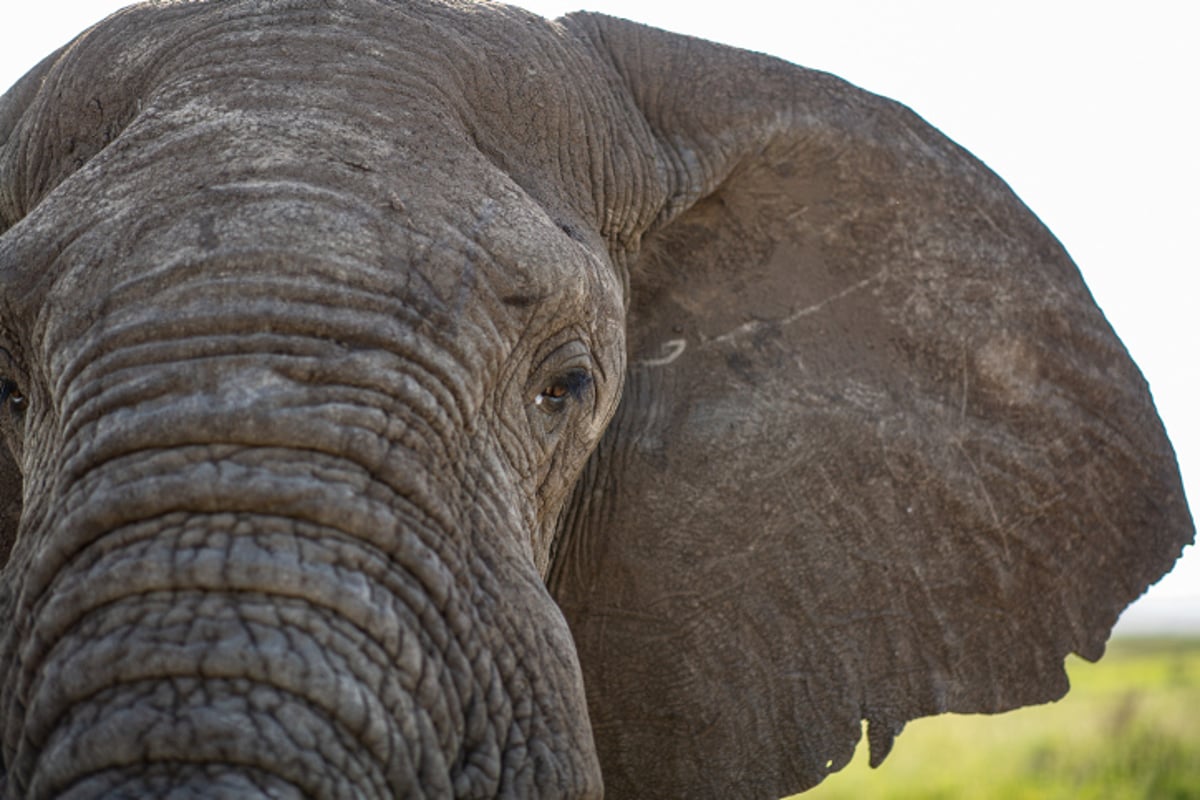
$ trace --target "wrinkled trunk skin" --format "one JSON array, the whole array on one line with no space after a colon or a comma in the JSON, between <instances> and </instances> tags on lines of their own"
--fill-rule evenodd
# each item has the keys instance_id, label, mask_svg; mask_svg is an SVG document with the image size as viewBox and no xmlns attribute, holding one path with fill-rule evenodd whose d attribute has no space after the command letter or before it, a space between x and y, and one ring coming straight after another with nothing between
<instances>
[{"instance_id":1,"label":"wrinkled trunk skin","mask_svg":"<svg viewBox=\"0 0 1200 800\"><path fill-rule=\"evenodd\" d=\"M473 401L455 396L453 357L429 347L421 361L366 344L348 320L331 340L304 334L314 310L277 314L270 333L230 335L257 322L249 311L259 278L238 281L215 302L204 299L229 261L198 267L184 293L194 300L164 319L158 302L115 310L62 349L66 384L48 498L32 497L6 583L18 586L5 612L18 621L4 645L3 730L10 797L214 796L408 797L581 795L596 787L588 727L568 632L519 542L526 523L501 498L514 492L500 464L490 464L491 484L481 485L464 464L490 468L487 448L472 454L456 415Z\"/></svg>"},{"instance_id":2,"label":"wrinkled trunk skin","mask_svg":"<svg viewBox=\"0 0 1200 800\"><path fill-rule=\"evenodd\" d=\"M147 796L170 787L209 797L217 787L272 796L371 797L492 794L501 784L503 762L511 756L529 709L513 706L510 672L521 657L490 636L501 610L477 601L499 592L487 575L468 587L458 575L470 572L426 514L415 508L401 520L379 503L362 503L350 511L335 495L352 487L385 497L358 466L300 454L289 464L264 466L257 452L228 450L180 468L180 451L129 457L118 467L93 474L64 500L75 510L59 533L78 541L62 563L38 564L28 584L41 590L20 648L20 678L5 710L10 727L26 711L10 779L18 797ZM110 526L103 521L124 515L111 498L143 508L143 519ZM350 534L338 516L373 527L373 537ZM314 471L334 488L314 487ZM272 508L272 515L239 510L244 507Z\"/></svg>"},{"instance_id":3,"label":"wrinkled trunk skin","mask_svg":"<svg viewBox=\"0 0 1200 800\"><path fill-rule=\"evenodd\" d=\"M335 83L364 33L294 15L283 21L241 20L232 4L231 17L156 55L161 33L152 26L99 29L98 64L120 43L124 66L152 61L161 84L137 86L118 76L94 89L106 120L103 148L76 135L83 161L55 187L53 152L11 161L52 167L12 181L30 192L0 258L11 279L6 297L30 319L30 351L42 377L24 431L22 528L0 581L0 616L11 621L0 642L0 726L6 798L177 797L598 797L600 782L576 656L567 627L530 557L534 491L490 417L486 387L522 332L487 317L496 293L513 289L486 283L488 260L539 264L520 247L547 248L530 225L558 226L523 209L527 200L482 154L447 150L463 133L436 127L453 115L428 110L425 64L360 55L388 80ZM240 39L261 28L286 41L285 21L302 31L331 84L308 80L304 100L292 100L294 55ZM194 8L183 3L161 12L185 20ZM545 264L572 263L551 251Z\"/></svg>"},{"instance_id":4,"label":"wrinkled trunk skin","mask_svg":"<svg viewBox=\"0 0 1200 800\"><path fill-rule=\"evenodd\" d=\"M418 784L431 794L453 794L449 781L482 782L494 777L503 745L483 713L477 688L500 683L493 661L485 657L472 663L465 653L482 649L467 631L452 631L433 609L455 605L448 570L410 525L399 536L411 540L406 571L390 570L386 551L313 519L302 478L291 490L278 478L278 513L167 511L96 534L48 582L33 621L33 635L22 645L24 730L13 767L13 781L32 797L144 796L167 788L193 788L197 797L215 788L330 797L413 794ZM253 491L234 484L270 481L254 457L203 462L165 478L160 471L175 455L138 459L142 485L129 484L127 463L119 479L93 478L98 485L120 482L123 497L162 493L178 504L179 490L161 484L177 481L224 494L228 508L253 504ZM102 507L75 515L70 532L93 529L95 517L120 512ZM446 724L461 714L476 736L458 741ZM228 475L231 485L215 484L202 473L213 470ZM314 465L296 464L301 475Z\"/></svg>"},{"instance_id":5,"label":"wrinkled trunk skin","mask_svg":"<svg viewBox=\"0 0 1200 800\"><path fill-rule=\"evenodd\" d=\"M145 342L137 348L117 349L84 370L79 384L103 389L70 392L57 498L30 511L22 541L40 541L38 552L22 550L9 568L24 570L12 611L18 623L5 647L3 713L11 798L184 796L437 797L584 793L595 765L570 763L591 746L551 727L564 719L587 736L582 696L558 695L546 682L572 684L573 648L533 569L523 569L500 542L515 538L521 522L482 491L466 516L453 507L465 480L434 463L452 447L434 429L449 422L431 397L390 398L387 411L333 392L314 407L298 358L244 351L155 365L157 344ZM346 357L339 366L346 387L366 368L403 370L401 360L372 354ZM388 447L381 427L403 429L412 449Z\"/></svg>"},{"instance_id":6,"label":"wrinkled trunk skin","mask_svg":"<svg viewBox=\"0 0 1200 800\"><path fill-rule=\"evenodd\" d=\"M318 797L581 796L599 789L586 712L570 635L522 546L528 525L503 498L516 493L484 445L469 453L466 428L459 437L448 356L429 353L420 367L394 352L364 347L330 355L342 345L292 332L231 339L226 333L251 319L233 296L253 294L242 284L224 300L232 313L212 313L211 333L171 340L172 325L147 319L83 335L77 373L65 396L51 494L32 499L5 583L18 587L2 611L16 623L3 647L1 707L9 797L272 796ZM138 343L113 344L134 329ZM392 386L387 395L371 387L374 380ZM464 464L491 473L488 484ZM189 294L202 297L207 276Z\"/></svg>"}]
</instances>

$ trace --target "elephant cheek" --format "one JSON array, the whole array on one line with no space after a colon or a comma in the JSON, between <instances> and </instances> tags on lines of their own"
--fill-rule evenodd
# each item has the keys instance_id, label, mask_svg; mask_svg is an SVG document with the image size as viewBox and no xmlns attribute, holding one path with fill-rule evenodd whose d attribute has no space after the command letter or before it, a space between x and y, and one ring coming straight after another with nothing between
<instances>
[{"instance_id":1,"label":"elephant cheek","mask_svg":"<svg viewBox=\"0 0 1200 800\"><path fill-rule=\"evenodd\" d=\"M31 621L15 644L14 676L3 697L4 738L10 797L72 797L185 795L360 797L496 795L583 796L598 791L599 780L569 634L534 573L480 560L443 524L436 504L386 499L380 486L345 491L352 467L333 458L282 465L279 454L237 449L200 461L179 450L143 454L82 476L63 496L45 539L57 557L42 559L26 576L19 615Z\"/></svg>"}]
</instances>

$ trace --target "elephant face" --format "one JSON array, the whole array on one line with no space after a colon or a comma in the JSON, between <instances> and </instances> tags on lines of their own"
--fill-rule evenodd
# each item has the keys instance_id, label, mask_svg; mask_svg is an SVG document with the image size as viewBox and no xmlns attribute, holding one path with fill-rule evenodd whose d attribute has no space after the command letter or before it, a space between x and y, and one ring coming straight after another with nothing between
<instances>
[{"instance_id":1,"label":"elephant face","mask_svg":"<svg viewBox=\"0 0 1200 800\"><path fill-rule=\"evenodd\" d=\"M875 764L907 720L944 711L998 711L1061 696L1068 652L1097 659L1119 611L1169 568L1194 533L1173 456L1143 382L1057 242L992 173L904 108L827 76L763 57L587 13L550 22L498 4L233 0L131 7L46 59L0 101L0 392L6 453L0 460L0 794L6 797L235 796L774 796L810 787L849 760L865 719Z\"/></svg>"}]
</instances>

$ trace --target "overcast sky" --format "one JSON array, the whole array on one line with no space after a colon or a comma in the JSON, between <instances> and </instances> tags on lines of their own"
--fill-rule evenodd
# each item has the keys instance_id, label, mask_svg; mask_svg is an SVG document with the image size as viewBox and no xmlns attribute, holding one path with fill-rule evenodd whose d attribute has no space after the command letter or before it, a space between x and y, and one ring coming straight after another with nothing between
<instances>
[{"instance_id":1,"label":"overcast sky","mask_svg":"<svg viewBox=\"0 0 1200 800\"><path fill-rule=\"evenodd\" d=\"M588 8L769 53L839 75L867 89L904 102L988 164L1007 181L1069 249L1099 303L1147 377L1178 454L1192 505L1200 501L1200 420L1191 414L1200 399L1200 329L1195 308L1200 227L1200 114L1195 80L1200 76L1200 47L1195 42L1200 4L1146 0L1140 3L1015 1L988 3L845 0L832 2L746 0L718 4L604 0L569 2L516 2L549 17L575 8ZM0 28L0 88L6 87L53 49L124 3L107 0L42 0L10 4ZM1200 553L1192 546L1177 568L1127 614L1124 625L1187 621L1200 631Z\"/></svg>"}]
</instances>

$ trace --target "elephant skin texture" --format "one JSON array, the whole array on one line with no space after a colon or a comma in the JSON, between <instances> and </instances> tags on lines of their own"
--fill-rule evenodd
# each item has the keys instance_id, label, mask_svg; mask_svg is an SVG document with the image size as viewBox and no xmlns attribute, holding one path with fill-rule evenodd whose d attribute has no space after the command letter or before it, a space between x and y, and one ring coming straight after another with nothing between
<instances>
[{"instance_id":1,"label":"elephant skin texture","mask_svg":"<svg viewBox=\"0 0 1200 800\"><path fill-rule=\"evenodd\" d=\"M1062 696L1066 655L1098 659L1119 612L1169 569L1194 534L1173 454L1143 381L1060 245L995 175L904 107L835 78L766 57L585 12L550 21L500 4L445 0L176 0L128 7L45 59L0 101L0 682L0 798L189 797L773 797L809 788L848 762L866 721L872 761L878 764L907 720L943 712L997 712Z\"/></svg>"}]
</instances>

